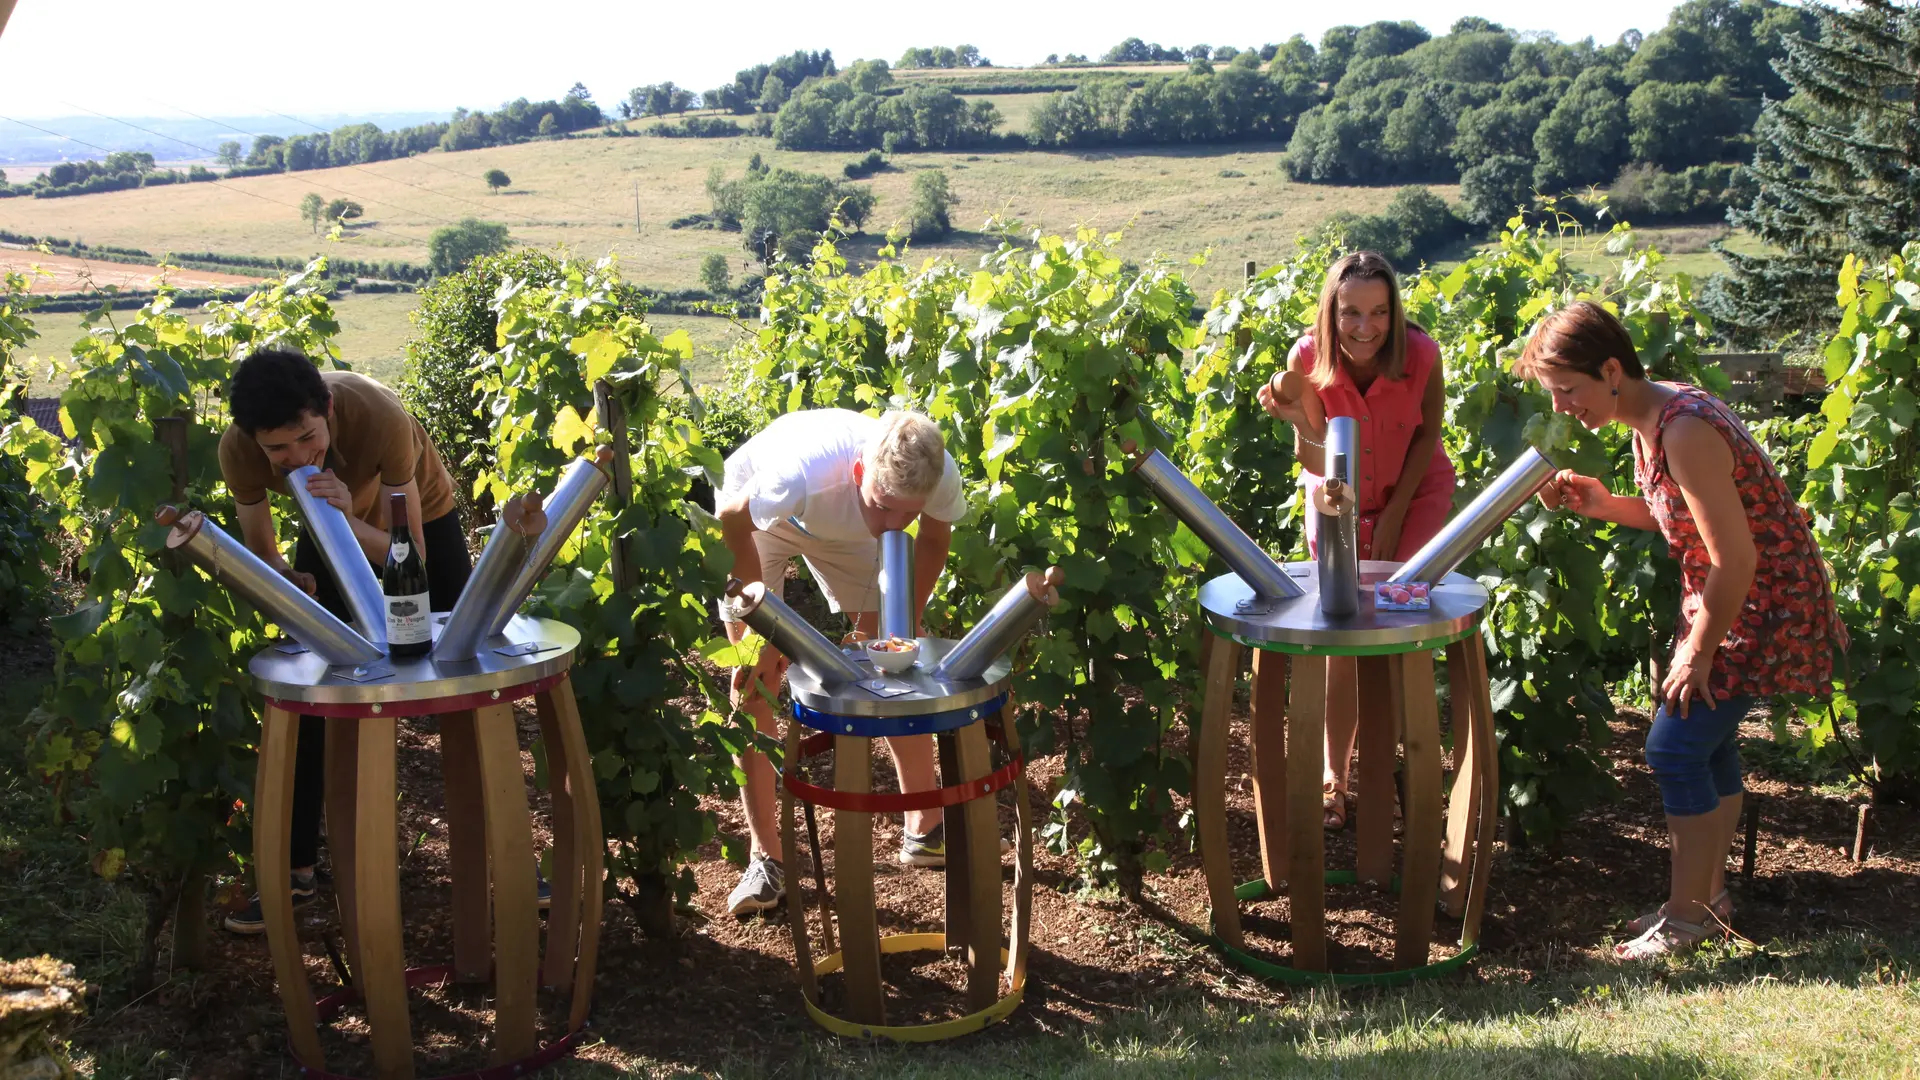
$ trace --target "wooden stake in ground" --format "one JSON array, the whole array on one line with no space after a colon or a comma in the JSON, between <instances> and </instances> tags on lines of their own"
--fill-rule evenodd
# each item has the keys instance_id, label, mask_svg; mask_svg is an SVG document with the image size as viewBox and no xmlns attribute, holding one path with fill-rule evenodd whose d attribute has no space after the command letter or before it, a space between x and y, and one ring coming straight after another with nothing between
<instances>
[{"instance_id":1,"label":"wooden stake in ground","mask_svg":"<svg viewBox=\"0 0 1920 1080\"><path fill-rule=\"evenodd\" d=\"M1866 853L1866 840L1871 808L1870 804L1862 804L1858 809L1856 823L1856 830L1851 855L1852 861L1857 864L1862 862Z\"/></svg>"}]
</instances>

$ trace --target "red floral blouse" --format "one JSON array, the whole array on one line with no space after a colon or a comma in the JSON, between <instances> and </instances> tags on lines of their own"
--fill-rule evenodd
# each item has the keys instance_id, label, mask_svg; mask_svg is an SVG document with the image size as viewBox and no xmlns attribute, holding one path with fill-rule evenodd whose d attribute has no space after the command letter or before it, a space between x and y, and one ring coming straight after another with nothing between
<instances>
[{"instance_id":1,"label":"red floral blouse","mask_svg":"<svg viewBox=\"0 0 1920 1080\"><path fill-rule=\"evenodd\" d=\"M1661 410L1660 431L1680 416L1693 416L1713 426L1727 442L1734 456L1733 478L1748 518L1757 556L1753 585L1738 617L1714 656L1709 685L1715 695L1767 697L1778 694L1831 695L1833 648L1846 640L1821 555L1805 514L1766 454L1725 404L1690 384L1661 383L1676 394ZM1634 438L1635 479L1684 576L1677 640L1684 640L1701 609L1711 560L1681 490L1668 470L1663 444L1649 450Z\"/></svg>"}]
</instances>

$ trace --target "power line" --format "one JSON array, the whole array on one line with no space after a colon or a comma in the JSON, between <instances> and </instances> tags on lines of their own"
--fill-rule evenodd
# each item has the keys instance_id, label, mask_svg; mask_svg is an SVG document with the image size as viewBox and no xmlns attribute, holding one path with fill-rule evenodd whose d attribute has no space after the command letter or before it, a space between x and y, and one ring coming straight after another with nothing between
<instances>
[{"instance_id":1,"label":"power line","mask_svg":"<svg viewBox=\"0 0 1920 1080\"><path fill-rule=\"evenodd\" d=\"M389 182L411 187L433 196L452 200L475 208L490 215L499 211L521 217L526 223L540 227L553 227L548 223L528 214L486 205L384 174L354 163L346 163L332 168L350 168ZM221 121L206 117L158 99L154 98L161 105L232 132L258 138L262 133L245 132ZM396 162L404 161L417 163L454 175L483 182L483 179L423 160L423 155L409 155L403 158L387 159ZM309 121L270 109L264 111L310 128L322 134L331 134L328 130ZM590 230L589 235L596 236L612 245L625 242L630 239L622 235L609 234ZM569 206L597 215L603 212L561 198L548 196ZM326 187L316 181L308 181L319 186Z\"/></svg>"},{"instance_id":2,"label":"power line","mask_svg":"<svg viewBox=\"0 0 1920 1080\"><path fill-rule=\"evenodd\" d=\"M187 140L173 136L70 102L62 102L71 108L76 108L91 114L200 151L217 158L218 152ZM387 206L443 224L455 224L450 220L404 206L310 180L310 184L341 195L352 196L372 204ZM369 224L366 229L405 239L412 240Z\"/></svg>"},{"instance_id":3,"label":"power line","mask_svg":"<svg viewBox=\"0 0 1920 1080\"><path fill-rule=\"evenodd\" d=\"M411 155L404 159L390 159L411 161L449 174L484 183L485 179L425 160L423 155ZM540 195L536 197L547 198L578 210L591 214L604 214L605 211L595 209L557 195ZM330 133L325 129L309 121L273 110L267 109L272 114L306 126L322 133ZM539 223L529 215L520 214L531 222ZM459 198L449 194L447 198ZM481 206L477 202L469 205ZM513 213L518 211L507 211Z\"/></svg>"},{"instance_id":4,"label":"power line","mask_svg":"<svg viewBox=\"0 0 1920 1080\"><path fill-rule=\"evenodd\" d=\"M106 148L32 124L6 116L0 114L0 118L58 138L110 154L116 152Z\"/></svg>"},{"instance_id":5,"label":"power line","mask_svg":"<svg viewBox=\"0 0 1920 1080\"><path fill-rule=\"evenodd\" d=\"M64 140L109 154L117 152L46 128L9 117L0 114L0 118ZM299 212L303 212L301 206L254 192L242 187L234 186L231 181L222 180L216 182L223 183L223 190L227 190ZM366 226L369 231L379 232L405 241L409 244L417 243L417 239L383 229L377 226ZM125 124L140 130L144 130L137 125L95 112L94 115ZM196 146L183 140L172 139L185 145L204 150L205 148ZM164 139L173 137L161 135ZM90 109L83 111L94 112ZM84 108L78 106L69 107ZM151 132L157 135L161 133Z\"/></svg>"}]
</instances>

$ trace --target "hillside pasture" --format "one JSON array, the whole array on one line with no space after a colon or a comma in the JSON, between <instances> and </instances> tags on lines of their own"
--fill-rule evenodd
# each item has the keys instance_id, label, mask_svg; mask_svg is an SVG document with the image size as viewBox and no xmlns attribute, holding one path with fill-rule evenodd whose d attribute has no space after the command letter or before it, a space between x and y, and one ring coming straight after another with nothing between
<instances>
[{"instance_id":1,"label":"hillside pasture","mask_svg":"<svg viewBox=\"0 0 1920 1080\"><path fill-rule=\"evenodd\" d=\"M655 288L690 288L707 253L728 255L735 277L754 269L737 233L666 227L674 219L711 210L704 184L710 166L738 177L756 152L771 165L837 176L856 152L786 152L765 138L677 139L591 136L417 157L350 167L57 199L0 201L0 228L164 251L197 251L301 257L328 250L353 259L427 261L427 240L436 228L468 216L506 223L517 243L546 248L564 246L584 256L618 252L627 278ZM948 168L962 232L940 243L919 245L914 253L970 259L997 242L981 228L996 213L1050 231L1086 225L1128 231L1120 253L1135 259L1159 252L1182 258L1212 248L1215 262L1193 274L1203 292L1236 279L1241 260L1274 261L1292 250L1295 239L1335 211L1377 212L1392 198L1393 188L1292 184L1277 169L1281 145L1248 144L1212 147L894 155L894 169L867 180L879 199L868 232L848 253L871 259L888 224L904 215L915 171ZM336 247L313 233L297 210L308 192L362 202L367 217L351 224ZM499 167L514 179L507 192L490 195L481 176ZM1458 191L1443 185L1434 190L1451 199ZM638 187L640 230L633 228Z\"/></svg>"}]
</instances>

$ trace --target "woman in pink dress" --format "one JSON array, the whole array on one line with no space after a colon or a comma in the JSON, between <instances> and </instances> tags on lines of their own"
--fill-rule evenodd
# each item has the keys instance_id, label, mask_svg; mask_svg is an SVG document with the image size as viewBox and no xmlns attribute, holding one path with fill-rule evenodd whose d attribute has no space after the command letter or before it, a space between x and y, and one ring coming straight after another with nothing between
<instances>
[{"instance_id":1,"label":"woman in pink dress","mask_svg":"<svg viewBox=\"0 0 1920 1080\"><path fill-rule=\"evenodd\" d=\"M1258 395L1268 413L1293 425L1296 453L1309 494L1323 482L1327 417L1351 417L1359 428L1360 461L1355 464L1358 558L1403 561L1438 533L1450 514L1456 473L1441 443L1445 392L1438 346L1421 328L1406 321L1395 273L1383 255L1364 250L1342 257L1327 274L1313 331L1295 343L1288 358L1288 371L1303 377L1304 389L1298 396L1277 394L1270 382ZM1329 659L1324 808L1326 827L1338 829L1345 824L1349 768L1358 724L1354 699L1357 679L1352 658ZM1388 717L1368 718L1368 722L1387 723Z\"/></svg>"},{"instance_id":2,"label":"woman in pink dress","mask_svg":"<svg viewBox=\"0 0 1920 1080\"><path fill-rule=\"evenodd\" d=\"M1755 701L1779 694L1831 696L1833 650L1847 639L1809 522L1771 461L1725 404L1689 384L1649 381L1625 328L1603 306L1579 301L1540 320L1515 370L1551 392L1554 408L1593 429L1620 422L1633 430L1635 495L1615 495L1598 479L1563 470L1541 493L1544 505L1664 535L1684 577L1678 633L1646 744L1647 760L1661 791L1670 836L1671 880L1668 900L1656 911L1628 923L1636 937L1614 949L1621 959L1658 956L1697 944L1731 917L1723 866L1742 811L1743 793L1737 738L1740 724Z\"/></svg>"}]
</instances>

